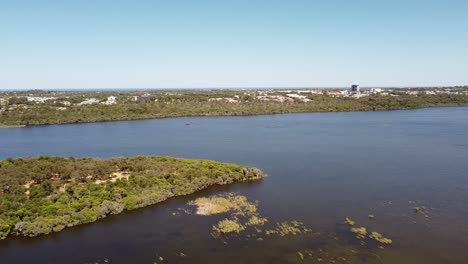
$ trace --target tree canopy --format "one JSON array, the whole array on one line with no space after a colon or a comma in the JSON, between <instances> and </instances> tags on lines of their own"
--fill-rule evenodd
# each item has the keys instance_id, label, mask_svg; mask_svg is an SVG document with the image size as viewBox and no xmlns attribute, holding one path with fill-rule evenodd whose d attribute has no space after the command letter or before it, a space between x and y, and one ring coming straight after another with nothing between
<instances>
[{"instance_id":1,"label":"tree canopy","mask_svg":"<svg viewBox=\"0 0 468 264\"><path fill-rule=\"evenodd\" d=\"M216 184L226 184L234 182L258 179L262 178L263 173L255 168L206 160L194 160L168 157L138 156L130 158L115 158L109 159L49 157L41 157L8 159L0 161L0 238L4 238L12 234L30 236L60 231L66 227L92 222L110 215L157 203L173 196L189 194Z\"/></svg>"}]
</instances>

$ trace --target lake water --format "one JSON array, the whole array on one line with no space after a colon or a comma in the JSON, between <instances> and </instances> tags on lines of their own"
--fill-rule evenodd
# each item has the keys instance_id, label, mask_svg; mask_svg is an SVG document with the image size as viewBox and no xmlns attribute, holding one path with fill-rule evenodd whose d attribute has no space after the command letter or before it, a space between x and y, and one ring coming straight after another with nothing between
<instances>
[{"instance_id":1,"label":"lake water","mask_svg":"<svg viewBox=\"0 0 468 264\"><path fill-rule=\"evenodd\" d=\"M141 155L165 155L181 157L210 159L257 166L270 176L259 182L212 188L189 196L174 198L160 204L110 217L95 223L67 229L59 233L35 238L10 238L0 242L0 263L105 263L201 263L436 263L468 263L468 108L439 108L408 111L298 114L245 117L198 118L183 118L37 127L0 130L0 158L44 155L110 157ZM289 237L265 236L261 242L243 233L223 239L211 237L211 229L223 216L172 215L179 208L188 208L187 202L197 197L234 191L259 202L258 209L271 223L288 220L299 220L312 229L312 234ZM353 219L357 225L379 232L393 240L393 244L382 249L368 239L362 244L343 223L345 216ZM424 213L414 213L414 207L423 208ZM302 261L296 252L303 252L306 258ZM367 219L369 214L376 215L374 220Z\"/></svg>"}]
</instances>

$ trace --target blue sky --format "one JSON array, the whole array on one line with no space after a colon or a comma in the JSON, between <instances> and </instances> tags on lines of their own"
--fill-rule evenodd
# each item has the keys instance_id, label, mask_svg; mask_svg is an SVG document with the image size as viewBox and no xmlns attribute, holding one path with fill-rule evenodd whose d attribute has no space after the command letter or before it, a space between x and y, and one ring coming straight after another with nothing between
<instances>
[{"instance_id":1,"label":"blue sky","mask_svg":"<svg viewBox=\"0 0 468 264\"><path fill-rule=\"evenodd\" d=\"M365 86L468 85L468 1L394 0L326 0L219 0L215 1L149 0L0 0L0 89L63 88L145 88L252 87L320 87L347 86L353 82Z\"/></svg>"}]
</instances>

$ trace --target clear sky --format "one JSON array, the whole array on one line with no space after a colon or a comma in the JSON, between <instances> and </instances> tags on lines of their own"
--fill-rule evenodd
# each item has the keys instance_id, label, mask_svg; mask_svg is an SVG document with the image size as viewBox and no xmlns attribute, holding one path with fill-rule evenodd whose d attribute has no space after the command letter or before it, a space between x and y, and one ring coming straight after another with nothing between
<instances>
[{"instance_id":1,"label":"clear sky","mask_svg":"<svg viewBox=\"0 0 468 264\"><path fill-rule=\"evenodd\" d=\"M0 0L0 89L63 88L205 88L228 87L314 87L347 86L353 83L369 86L468 85L468 0L462 0L262 0L56 0Z\"/></svg>"}]
</instances>

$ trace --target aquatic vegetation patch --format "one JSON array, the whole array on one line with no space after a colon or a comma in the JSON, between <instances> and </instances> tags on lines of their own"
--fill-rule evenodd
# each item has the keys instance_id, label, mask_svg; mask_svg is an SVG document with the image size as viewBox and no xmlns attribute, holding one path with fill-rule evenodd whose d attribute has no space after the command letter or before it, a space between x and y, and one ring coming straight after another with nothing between
<instances>
[{"instance_id":1,"label":"aquatic vegetation patch","mask_svg":"<svg viewBox=\"0 0 468 264\"><path fill-rule=\"evenodd\" d=\"M327 263L331 264L346 263L383 263L381 257L373 252L375 251L359 250L359 251L350 245L344 244L335 244L332 242L328 243L322 247L308 248L297 251L291 252L291 257L287 259L291 260L291 263Z\"/></svg>"},{"instance_id":2,"label":"aquatic vegetation patch","mask_svg":"<svg viewBox=\"0 0 468 264\"><path fill-rule=\"evenodd\" d=\"M405 212L405 213L401 215L409 222L407 223L418 224L422 224L429 228L430 226L429 222L431 219L431 209L435 209L434 208L423 205L420 201L408 201L408 203L412 206L408 209L413 213L409 213Z\"/></svg>"},{"instance_id":3,"label":"aquatic vegetation patch","mask_svg":"<svg viewBox=\"0 0 468 264\"><path fill-rule=\"evenodd\" d=\"M384 236L377 232L370 232L372 233L368 236L371 238L380 243L385 244L392 244L393 241L390 239L383 237Z\"/></svg>"},{"instance_id":4,"label":"aquatic vegetation patch","mask_svg":"<svg viewBox=\"0 0 468 264\"><path fill-rule=\"evenodd\" d=\"M350 218L346 217L344 223L350 226L354 226L355 222L356 221L351 220Z\"/></svg>"},{"instance_id":5,"label":"aquatic vegetation patch","mask_svg":"<svg viewBox=\"0 0 468 264\"><path fill-rule=\"evenodd\" d=\"M267 221L268 223L268 219L254 215L255 216L250 217L246 225L251 226L263 226Z\"/></svg>"},{"instance_id":6,"label":"aquatic vegetation patch","mask_svg":"<svg viewBox=\"0 0 468 264\"><path fill-rule=\"evenodd\" d=\"M248 228L255 233L245 235L248 238L255 238L259 241L264 239L257 237L261 234L283 236L303 234L312 231L299 221L287 221L275 223L273 227L262 229L270 221L265 217L261 216L258 212L258 203L249 201L246 196L238 195L231 193L228 193L209 197L202 197L189 202L189 205L197 207L196 212L197 215L209 216L219 214L226 214L230 216L222 220L215 224L212 229L214 238L222 235L233 234L238 234Z\"/></svg>"},{"instance_id":7,"label":"aquatic vegetation patch","mask_svg":"<svg viewBox=\"0 0 468 264\"><path fill-rule=\"evenodd\" d=\"M375 231L372 231L368 237L382 244L386 244L388 245L393 243L392 239L386 238L381 234ZM366 238L368 233L367 228L363 227L351 227L350 230L352 233L356 234L356 238L363 240ZM347 223L351 226L356 224L348 218L345 218L345 223ZM353 225L351 225L347 222L352 222L352 224ZM369 218L372 219L374 218Z\"/></svg>"},{"instance_id":8,"label":"aquatic vegetation patch","mask_svg":"<svg viewBox=\"0 0 468 264\"><path fill-rule=\"evenodd\" d=\"M413 212L416 214L420 214L421 215L427 220L429 220L430 217L429 216L428 209L424 206L420 207L418 206L413 208Z\"/></svg>"},{"instance_id":9,"label":"aquatic vegetation patch","mask_svg":"<svg viewBox=\"0 0 468 264\"><path fill-rule=\"evenodd\" d=\"M231 193L226 194L218 196L206 197L197 198L196 200L189 202L189 205L197 206L196 215L204 215L206 216L231 212L233 215L248 216L253 216L257 211L257 207L256 203L249 202L245 196L237 195Z\"/></svg>"},{"instance_id":10,"label":"aquatic vegetation patch","mask_svg":"<svg viewBox=\"0 0 468 264\"><path fill-rule=\"evenodd\" d=\"M354 227L349 230L354 233L355 233L357 238L362 239L364 239L366 237L367 233L367 229L364 227Z\"/></svg>"},{"instance_id":11,"label":"aquatic vegetation patch","mask_svg":"<svg viewBox=\"0 0 468 264\"><path fill-rule=\"evenodd\" d=\"M218 234L222 233L224 234L231 233L236 232L234 233L239 233L244 230L245 230L245 227L237 220L239 219L223 219L225 220L221 220L218 224L213 227L213 231Z\"/></svg>"},{"instance_id":12,"label":"aquatic vegetation patch","mask_svg":"<svg viewBox=\"0 0 468 264\"><path fill-rule=\"evenodd\" d=\"M209 198L201 197L203 198L199 198L192 202L192 205L194 205L198 206L196 213L198 215L213 215L223 213L225 213L233 209L233 203L227 199L222 197L215 197Z\"/></svg>"},{"instance_id":13,"label":"aquatic vegetation patch","mask_svg":"<svg viewBox=\"0 0 468 264\"><path fill-rule=\"evenodd\" d=\"M310 232L312 231L304 225L304 223L295 220L290 222L286 221L284 222L276 223L276 227L273 229L266 230L265 233L267 235L274 235L276 234L282 237L284 236L293 235L298 235Z\"/></svg>"},{"instance_id":14,"label":"aquatic vegetation patch","mask_svg":"<svg viewBox=\"0 0 468 264\"><path fill-rule=\"evenodd\" d=\"M177 208L177 210L173 211L172 214L173 216L190 215L192 214L192 211L186 208Z\"/></svg>"},{"instance_id":15,"label":"aquatic vegetation patch","mask_svg":"<svg viewBox=\"0 0 468 264\"><path fill-rule=\"evenodd\" d=\"M239 233L244 230L249 226L262 226L269 220L260 216L257 212L257 203L249 201L246 196L238 195L231 193L227 193L225 194L208 197L202 197L188 203L188 205L197 206L196 213L198 215L209 216L219 214L229 214L231 217L220 221L212 228L215 236L218 236L222 234Z\"/></svg>"},{"instance_id":16,"label":"aquatic vegetation patch","mask_svg":"<svg viewBox=\"0 0 468 264\"><path fill-rule=\"evenodd\" d=\"M304 260L304 254L303 253L299 251L298 253L297 251L298 257L302 260Z\"/></svg>"}]
</instances>

